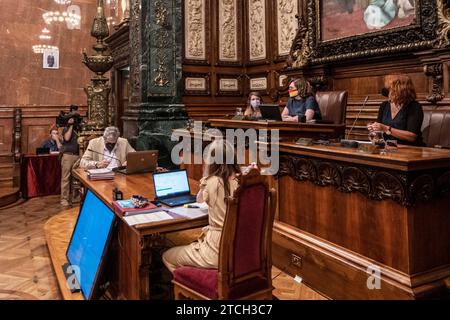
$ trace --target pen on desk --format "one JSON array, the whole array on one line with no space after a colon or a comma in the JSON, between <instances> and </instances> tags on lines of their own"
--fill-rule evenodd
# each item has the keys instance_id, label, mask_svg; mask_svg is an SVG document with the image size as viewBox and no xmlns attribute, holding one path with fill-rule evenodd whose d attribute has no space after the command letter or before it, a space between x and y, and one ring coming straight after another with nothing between
<instances>
[{"instance_id":1,"label":"pen on desk","mask_svg":"<svg viewBox=\"0 0 450 320\"><path fill-rule=\"evenodd\" d=\"M188 204L183 206L186 208L199 208L199 206L195 205L190 205Z\"/></svg>"}]
</instances>

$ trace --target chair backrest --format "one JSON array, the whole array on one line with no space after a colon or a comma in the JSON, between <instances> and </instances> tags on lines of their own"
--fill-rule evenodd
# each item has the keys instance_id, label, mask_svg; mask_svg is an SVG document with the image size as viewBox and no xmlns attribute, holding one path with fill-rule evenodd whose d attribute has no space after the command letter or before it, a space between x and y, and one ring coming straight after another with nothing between
<instances>
[{"instance_id":1,"label":"chair backrest","mask_svg":"<svg viewBox=\"0 0 450 320\"><path fill-rule=\"evenodd\" d=\"M440 109L434 109L430 110L424 110L424 119L422 125L422 130L423 140L425 144L429 147L434 147L439 146L443 148L450 148L450 110Z\"/></svg>"},{"instance_id":2,"label":"chair backrest","mask_svg":"<svg viewBox=\"0 0 450 320\"><path fill-rule=\"evenodd\" d=\"M335 124L344 124L345 122L347 103L348 91L320 91L316 93L316 99L318 103L322 116L322 120L332 121Z\"/></svg>"},{"instance_id":3,"label":"chair backrest","mask_svg":"<svg viewBox=\"0 0 450 320\"><path fill-rule=\"evenodd\" d=\"M249 295L254 291L272 287L271 276L272 259L271 261L272 231L276 205L276 194L274 189L270 190L265 176L261 176L258 169L252 169L248 174L238 176L239 186L232 196L227 199L227 212L221 238L219 258L218 293L219 299L233 299Z\"/></svg>"}]
</instances>

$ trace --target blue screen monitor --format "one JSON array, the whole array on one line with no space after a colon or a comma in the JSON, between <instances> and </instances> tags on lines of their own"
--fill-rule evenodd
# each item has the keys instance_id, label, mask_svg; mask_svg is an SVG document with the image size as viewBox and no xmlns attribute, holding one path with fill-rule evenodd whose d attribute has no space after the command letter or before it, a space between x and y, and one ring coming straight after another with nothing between
<instances>
[{"instance_id":1,"label":"blue screen monitor","mask_svg":"<svg viewBox=\"0 0 450 320\"><path fill-rule=\"evenodd\" d=\"M66 254L68 261L71 266L85 299L92 299L101 268L102 263L107 247L113 225L114 217L114 212L92 192L88 190L81 206L77 222L72 235Z\"/></svg>"}]
</instances>

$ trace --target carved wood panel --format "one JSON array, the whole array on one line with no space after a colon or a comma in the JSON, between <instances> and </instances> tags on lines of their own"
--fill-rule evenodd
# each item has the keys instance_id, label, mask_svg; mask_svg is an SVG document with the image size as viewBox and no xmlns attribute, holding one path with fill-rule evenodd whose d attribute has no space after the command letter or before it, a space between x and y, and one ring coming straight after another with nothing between
<instances>
[{"instance_id":1,"label":"carved wood panel","mask_svg":"<svg viewBox=\"0 0 450 320\"><path fill-rule=\"evenodd\" d=\"M235 65L237 66L242 64L242 0L219 0L217 7L218 22L217 25L217 65Z\"/></svg>"},{"instance_id":2,"label":"carved wood panel","mask_svg":"<svg viewBox=\"0 0 450 320\"><path fill-rule=\"evenodd\" d=\"M266 0L248 0L248 19L247 17L248 23L247 29L248 39L248 54L250 62L266 59L267 55L266 45L267 46L266 40L267 36L266 23Z\"/></svg>"},{"instance_id":3,"label":"carved wood panel","mask_svg":"<svg viewBox=\"0 0 450 320\"><path fill-rule=\"evenodd\" d=\"M191 64L209 64L210 62L211 43L210 34L210 17L211 13L210 4L210 0L186 0L184 3L184 13L183 17L184 33L184 42L183 51L184 63Z\"/></svg>"}]
</instances>

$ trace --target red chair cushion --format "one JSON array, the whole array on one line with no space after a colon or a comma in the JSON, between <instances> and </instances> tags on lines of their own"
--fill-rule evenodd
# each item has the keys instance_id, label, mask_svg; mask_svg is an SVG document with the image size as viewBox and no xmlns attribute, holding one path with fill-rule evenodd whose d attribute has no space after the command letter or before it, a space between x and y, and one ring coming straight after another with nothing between
<instances>
[{"instance_id":1,"label":"red chair cushion","mask_svg":"<svg viewBox=\"0 0 450 320\"><path fill-rule=\"evenodd\" d=\"M176 269L173 274L174 280L199 293L211 299L217 299L218 269L210 269L191 267L185 266Z\"/></svg>"}]
</instances>

